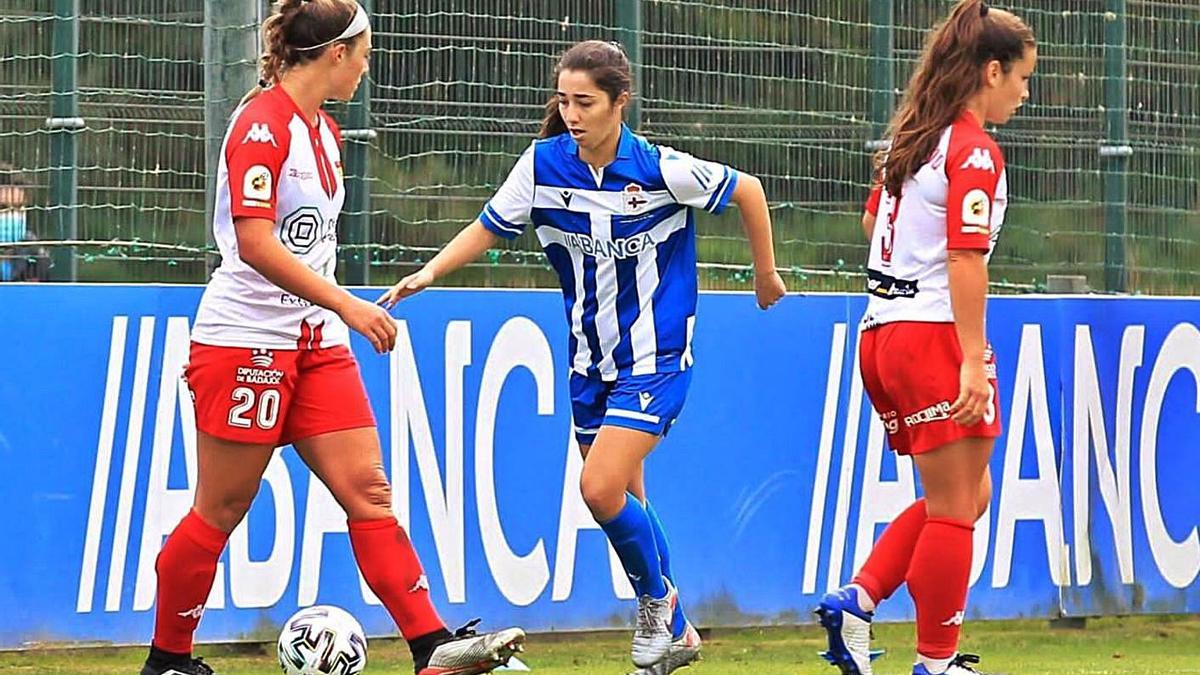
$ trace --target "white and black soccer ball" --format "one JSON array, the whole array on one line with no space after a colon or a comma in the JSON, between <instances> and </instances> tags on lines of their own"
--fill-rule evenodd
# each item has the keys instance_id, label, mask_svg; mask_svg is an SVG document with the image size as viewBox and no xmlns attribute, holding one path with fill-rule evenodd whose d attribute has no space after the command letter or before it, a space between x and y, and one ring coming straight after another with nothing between
<instances>
[{"instance_id":1,"label":"white and black soccer ball","mask_svg":"<svg viewBox=\"0 0 1200 675\"><path fill-rule=\"evenodd\" d=\"M362 627L354 617L343 609L334 606L318 605L300 610L287 620L281 632L278 642L278 656L283 672L289 675L359 675L365 669L367 661L367 642Z\"/></svg>"}]
</instances>

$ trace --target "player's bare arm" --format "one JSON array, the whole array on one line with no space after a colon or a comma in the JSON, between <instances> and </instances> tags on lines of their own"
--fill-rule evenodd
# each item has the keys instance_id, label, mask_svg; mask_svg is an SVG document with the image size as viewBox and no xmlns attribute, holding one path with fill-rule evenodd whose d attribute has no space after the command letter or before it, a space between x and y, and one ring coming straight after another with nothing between
<instances>
[{"instance_id":1,"label":"player's bare arm","mask_svg":"<svg viewBox=\"0 0 1200 675\"><path fill-rule=\"evenodd\" d=\"M755 176L740 172L731 199L739 208L745 232L750 245L755 274L755 293L758 306L764 310L775 304L786 292L786 287L776 268L772 231L769 209L761 181Z\"/></svg>"},{"instance_id":2,"label":"player's bare arm","mask_svg":"<svg viewBox=\"0 0 1200 675\"><path fill-rule=\"evenodd\" d=\"M961 373L960 393L951 408L955 420L965 426L971 426L981 420L989 400L989 387L985 370L985 358L986 342L984 326L988 273L984 250L951 250L948 254L948 270L950 297L956 330L963 353L963 363Z\"/></svg>"},{"instance_id":3,"label":"player's bare arm","mask_svg":"<svg viewBox=\"0 0 1200 675\"><path fill-rule=\"evenodd\" d=\"M457 270L480 257L497 243L498 237L483 226L479 220L475 220L460 232L432 259L420 270L405 277L377 299L376 303L390 309L398 302L426 288L443 276Z\"/></svg>"}]
</instances>

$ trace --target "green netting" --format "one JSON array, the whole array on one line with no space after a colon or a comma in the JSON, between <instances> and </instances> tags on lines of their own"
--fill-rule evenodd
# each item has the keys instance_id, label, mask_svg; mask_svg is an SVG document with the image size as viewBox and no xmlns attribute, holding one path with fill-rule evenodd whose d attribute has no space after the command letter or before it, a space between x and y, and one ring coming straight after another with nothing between
<instances>
[{"instance_id":1,"label":"green netting","mask_svg":"<svg viewBox=\"0 0 1200 675\"><path fill-rule=\"evenodd\" d=\"M869 144L877 138L870 111L887 87L872 54L872 0L621 0L373 0L376 47L369 85L371 122L369 246L372 282L389 282L418 265L475 215L537 130L556 54L581 38L628 39L626 6L641 7L640 130L654 140L733 165L762 178L772 205L779 261L794 288L858 290L866 251L858 224L869 175ZM1127 1L1128 136L1126 234L1107 231L1105 169L1114 165L1099 152L1107 143L1105 30L1114 19L1103 0L1014 0L1005 4L1030 22L1042 44L1030 105L996 134L1007 155L1012 201L1007 226L993 263L993 277L1004 289L1037 290L1049 274L1085 274L1094 289L1105 288L1106 243L1122 243L1129 290L1150 293L1195 293L1200 286L1200 153L1200 2ZM205 273L204 3L194 0L81 0L79 54L53 53L51 0L0 0L0 161L12 163L30 184L31 224L42 239L58 239L47 189L53 165L47 128L52 70L57 59L78 58L78 106L88 128L78 132L78 238L97 243L75 246L81 280L203 281ZM710 288L747 288L749 259L735 209L720 218L701 218L699 246L703 283ZM553 282L532 236L503 248L449 282L487 285L548 285ZM889 65L896 87L903 87L927 29L950 6L946 0L897 0L892 3L894 53ZM254 32L252 24L213 30ZM226 63L246 62L247 54L229 54Z\"/></svg>"}]
</instances>

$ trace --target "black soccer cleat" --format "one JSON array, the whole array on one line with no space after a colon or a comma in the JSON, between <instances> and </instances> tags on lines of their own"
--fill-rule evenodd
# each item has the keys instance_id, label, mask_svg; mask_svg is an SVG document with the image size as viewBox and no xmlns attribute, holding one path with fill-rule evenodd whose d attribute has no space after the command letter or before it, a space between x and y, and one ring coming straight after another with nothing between
<instances>
[{"instance_id":1,"label":"black soccer cleat","mask_svg":"<svg viewBox=\"0 0 1200 675\"><path fill-rule=\"evenodd\" d=\"M152 665L148 660L140 672L140 675L215 675L214 670L200 658L189 658L182 661L164 665Z\"/></svg>"}]
</instances>

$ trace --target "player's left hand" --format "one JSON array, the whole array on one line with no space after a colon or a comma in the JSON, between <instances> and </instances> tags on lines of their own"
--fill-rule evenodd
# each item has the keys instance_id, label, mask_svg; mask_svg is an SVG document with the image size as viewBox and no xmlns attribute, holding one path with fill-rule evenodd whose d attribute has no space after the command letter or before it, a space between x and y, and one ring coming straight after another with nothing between
<instances>
[{"instance_id":1,"label":"player's left hand","mask_svg":"<svg viewBox=\"0 0 1200 675\"><path fill-rule=\"evenodd\" d=\"M765 310L771 307L783 297L787 291L785 284L778 272L772 271L766 274L756 274L754 279L756 300L759 308Z\"/></svg>"}]
</instances>

